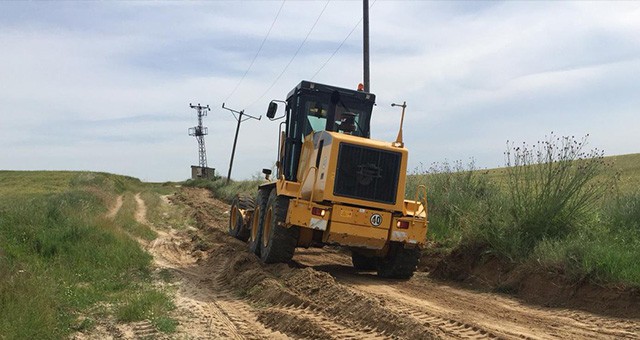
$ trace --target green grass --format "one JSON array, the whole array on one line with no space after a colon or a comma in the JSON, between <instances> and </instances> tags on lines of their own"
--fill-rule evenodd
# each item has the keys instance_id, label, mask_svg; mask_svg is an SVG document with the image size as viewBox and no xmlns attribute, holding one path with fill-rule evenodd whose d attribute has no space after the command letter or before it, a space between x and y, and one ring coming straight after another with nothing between
<instances>
[{"instance_id":1,"label":"green grass","mask_svg":"<svg viewBox=\"0 0 640 340\"><path fill-rule=\"evenodd\" d=\"M75 330L91 328L97 316L91 316L92 308L99 304L121 308L132 303L127 297L155 294L151 284L150 266L151 258L128 234L130 230L123 224L124 218L113 221L103 218L108 208L119 194L131 195L128 190L139 191L144 185L134 178L99 173L75 172L28 172L0 171L0 293L0 339L57 339L66 337ZM151 306L146 300L141 308L157 311L157 318L168 319L167 313L166 302L151 300Z\"/></svg>"},{"instance_id":2,"label":"green grass","mask_svg":"<svg viewBox=\"0 0 640 340\"><path fill-rule=\"evenodd\" d=\"M596 227L589 229L584 229L572 234L571 237L559 240L544 240L538 246L532 258L550 269L555 269L577 280L588 278L604 283L611 283L637 287L640 287L640 271L638 267L638 260L640 256L640 235L631 235L623 233L612 232L605 227Z\"/></svg>"},{"instance_id":3,"label":"green grass","mask_svg":"<svg viewBox=\"0 0 640 340\"><path fill-rule=\"evenodd\" d=\"M600 220L574 233L569 237L562 240L546 240L539 245L535 255L538 260L546 263L551 267L557 267L575 277L585 276L591 276L603 282L612 282L640 286L640 265L638 261L640 257L640 190L635 193L623 194L615 200L604 202L600 214Z\"/></svg>"},{"instance_id":4,"label":"green grass","mask_svg":"<svg viewBox=\"0 0 640 340\"><path fill-rule=\"evenodd\" d=\"M170 298L163 292L155 290L147 290L139 293L127 296L122 303L117 309L116 316L119 321L128 322L147 320L154 320L165 315L167 311L173 310L175 306Z\"/></svg>"},{"instance_id":5,"label":"green grass","mask_svg":"<svg viewBox=\"0 0 640 340\"><path fill-rule=\"evenodd\" d=\"M146 204L147 210L147 217L148 221L158 228L169 228L180 229L190 225L196 225L191 215L186 212L186 207L178 202L173 202L171 205L166 202L166 198L162 197L174 192L175 187L160 186L162 187L155 187L150 190L142 192L141 195Z\"/></svg>"},{"instance_id":6,"label":"green grass","mask_svg":"<svg viewBox=\"0 0 640 340\"><path fill-rule=\"evenodd\" d=\"M429 238L448 247L454 247L464 240L477 238L476 229L498 218L502 203L497 187L491 182L484 172L478 171L473 163L465 165L460 162L456 162L452 164L446 162L441 164L435 164L427 170L418 171L407 178L406 195L407 199L414 199L416 187L424 184L427 188L427 199L429 215Z\"/></svg>"},{"instance_id":7,"label":"green grass","mask_svg":"<svg viewBox=\"0 0 640 340\"><path fill-rule=\"evenodd\" d=\"M227 184L226 179L222 178L214 180L204 180L200 179L196 180L189 180L184 183L184 186L208 188L213 193L215 197L228 203L231 203L236 194L246 194L254 197L257 193L257 189L259 185L265 182L263 179L258 179L256 176L254 179L242 181L231 181Z\"/></svg>"},{"instance_id":8,"label":"green grass","mask_svg":"<svg viewBox=\"0 0 640 340\"><path fill-rule=\"evenodd\" d=\"M154 239L157 237L157 233L145 225L137 222L135 218L135 213L137 206L134 193L130 192L123 193L123 204L119 211L115 217L115 222L134 237L149 241Z\"/></svg>"},{"instance_id":9,"label":"green grass","mask_svg":"<svg viewBox=\"0 0 640 340\"><path fill-rule=\"evenodd\" d=\"M59 171L61 172L47 171L2 171L0 174L0 198L13 198L25 195L42 194L51 194L63 192L69 188L71 184L71 180L79 174L73 172ZM37 183L40 185L33 185Z\"/></svg>"}]
</instances>

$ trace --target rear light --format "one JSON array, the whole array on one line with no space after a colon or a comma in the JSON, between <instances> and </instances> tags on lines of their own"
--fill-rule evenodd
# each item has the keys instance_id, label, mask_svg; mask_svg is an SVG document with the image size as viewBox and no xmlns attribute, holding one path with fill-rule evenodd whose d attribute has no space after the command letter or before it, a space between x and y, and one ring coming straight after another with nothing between
<instances>
[{"instance_id":1,"label":"rear light","mask_svg":"<svg viewBox=\"0 0 640 340\"><path fill-rule=\"evenodd\" d=\"M312 214L317 216L324 217L326 213L326 210L317 207L313 207L312 210Z\"/></svg>"},{"instance_id":2,"label":"rear light","mask_svg":"<svg viewBox=\"0 0 640 340\"><path fill-rule=\"evenodd\" d=\"M405 221L399 220L397 223L397 228L402 229L408 229L409 227L410 222L409 221Z\"/></svg>"}]
</instances>

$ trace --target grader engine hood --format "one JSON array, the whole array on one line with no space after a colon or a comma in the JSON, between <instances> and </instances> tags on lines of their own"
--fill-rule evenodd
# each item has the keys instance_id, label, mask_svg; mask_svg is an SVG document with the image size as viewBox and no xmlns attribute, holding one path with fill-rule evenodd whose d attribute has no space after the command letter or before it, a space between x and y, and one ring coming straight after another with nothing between
<instances>
[{"instance_id":1,"label":"grader engine hood","mask_svg":"<svg viewBox=\"0 0 640 340\"><path fill-rule=\"evenodd\" d=\"M299 169L298 178L303 179L302 195L305 199L309 199L313 190L313 200L317 202L328 201L367 206L392 211L403 211L408 149L395 147L390 143L334 132L321 131L308 135L303 144Z\"/></svg>"}]
</instances>

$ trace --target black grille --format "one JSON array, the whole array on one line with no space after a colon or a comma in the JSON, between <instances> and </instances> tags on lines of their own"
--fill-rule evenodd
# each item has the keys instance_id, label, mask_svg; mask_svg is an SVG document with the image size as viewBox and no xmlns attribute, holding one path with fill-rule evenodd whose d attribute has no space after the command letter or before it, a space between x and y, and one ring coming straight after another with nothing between
<instances>
[{"instance_id":1,"label":"black grille","mask_svg":"<svg viewBox=\"0 0 640 340\"><path fill-rule=\"evenodd\" d=\"M390 204L395 204L401 159L401 153L377 149L344 143L340 143L337 170L334 187L334 195L366 200Z\"/></svg>"}]
</instances>

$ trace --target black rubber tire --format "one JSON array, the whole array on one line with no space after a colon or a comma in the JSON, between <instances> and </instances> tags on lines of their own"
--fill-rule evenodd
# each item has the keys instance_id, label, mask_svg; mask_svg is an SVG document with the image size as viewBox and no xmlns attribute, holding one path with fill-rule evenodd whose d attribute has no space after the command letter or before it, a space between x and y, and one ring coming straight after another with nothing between
<instances>
[{"instance_id":1,"label":"black rubber tire","mask_svg":"<svg viewBox=\"0 0 640 340\"><path fill-rule=\"evenodd\" d=\"M284 263L290 261L292 258L298 241L299 233L298 227L292 226L288 228L284 226L286 219L289 203L289 198L285 196L278 196L274 188L270 194L264 215L263 228L263 236L260 243L260 256L263 263ZM265 245L265 238L268 243Z\"/></svg>"},{"instance_id":2,"label":"black rubber tire","mask_svg":"<svg viewBox=\"0 0 640 340\"><path fill-rule=\"evenodd\" d=\"M361 254L356 251L352 251L352 263L354 268L360 270L376 270L378 265L379 258L375 257L368 257Z\"/></svg>"},{"instance_id":3,"label":"black rubber tire","mask_svg":"<svg viewBox=\"0 0 640 340\"><path fill-rule=\"evenodd\" d=\"M414 272L416 271L420 256L420 252L418 248L410 249L405 249L402 243L392 243L389 251L386 257L379 260L377 274L381 277L388 278L407 279L413 276Z\"/></svg>"},{"instance_id":4,"label":"black rubber tire","mask_svg":"<svg viewBox=\"0 0 640 340\"><path fill-rule=\"evenodd\" d=\"M250 211L247 213L252 213L255 207L255 202L253 198L247 195L241 194L235 196L231 204L229 220L228 231L229 235L243 241L248 241L250 231L248 225L245 225L245 219L243 219L239 209Z\"/></svg>"},{"instance_id":5,"label":"black rubber tire","mask_svg":"<svg viewBox=\"0 0 640 340\"><path fill-rule=\"evenodd\" d=\"M249 229L248 247L250 252L260 257L260 241L262 237L262 230L264 218L264 214L271 189L258 189L258 193L254 210L254 214L252 220L252 224ZM253 228L257 228L254 234Z\"/></svg>"}]
</instances>

